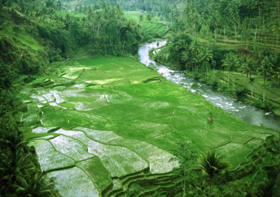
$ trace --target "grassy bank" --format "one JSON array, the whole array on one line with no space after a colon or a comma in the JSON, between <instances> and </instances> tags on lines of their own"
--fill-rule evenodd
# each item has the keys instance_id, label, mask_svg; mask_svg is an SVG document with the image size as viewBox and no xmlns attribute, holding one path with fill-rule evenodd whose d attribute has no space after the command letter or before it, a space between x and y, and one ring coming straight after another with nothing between
<instances>
[{"instance_id":1,"label":"grassy bank","mask_svg":"<svg viewBox=\"0 0 280 197\"><path fill-rule=\"evenodd\" d=\"M272 111L277 115L279 115L280 102L279 90L278 73L277 67L279 59L276 53L271 53L269 49L259 52L258 55L254 56L256 53L244 48L235 48L234 44L230 48L208 41L202 40L197 37L192 37L187 34L179 34L174 36L166 46L157 51L154 49L150 51L150 56L156 61L175 69L185 70L187 74L203 83L210 85L213 89L230 95L239 100L244 101L250 104L267 111ZM267 69L264 65L264 59L269 59L271 68Z\"/></svg>"},{"instance_id":2,"label":"grassy bank","mask_svg":"<svg viewBox=\"0 0 280 197\"><path fill-rule=\"evenodd\" d=\"M276 115L280 116L280 95L279 93L280 89L274 86L271 86L270 81L265 81L266 85L264 87L264 82L263 77L255 75L251 75L254 81L250 82L248 77L244 74L237 72L210 70L212 71L208 71L208 75L204 70L199 73L195 72L186 71L186 75L187 74L193 77L201 82L205 83L211 86L214 90L228 94L234 97L239 100L243 101L257 107L268 111L272 111Z\"/></svg>"}]
</instances>

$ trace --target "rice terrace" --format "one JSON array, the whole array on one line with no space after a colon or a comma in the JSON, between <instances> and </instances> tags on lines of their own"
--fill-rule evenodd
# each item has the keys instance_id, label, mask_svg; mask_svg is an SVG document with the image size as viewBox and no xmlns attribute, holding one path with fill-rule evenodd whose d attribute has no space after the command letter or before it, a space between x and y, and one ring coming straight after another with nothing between
<instances>
[{"instance_id":1,"label":"rice terrace","mask_svg":"<svg viewBox=\"0 0 280 197\"><path fill-rule=\"evenodd\" d=\"M166 0L124 1L71 0L11 1L1 1L0 56L1 123L0 136L2 161L0 165L0 196L60 196L64 197L125 196L280 196L280 93L280 59L279 46L280 2L262 1L250 1L238 2L230 0L217 1L178 0L171 2Z\"/></svg>"}]
</instances>

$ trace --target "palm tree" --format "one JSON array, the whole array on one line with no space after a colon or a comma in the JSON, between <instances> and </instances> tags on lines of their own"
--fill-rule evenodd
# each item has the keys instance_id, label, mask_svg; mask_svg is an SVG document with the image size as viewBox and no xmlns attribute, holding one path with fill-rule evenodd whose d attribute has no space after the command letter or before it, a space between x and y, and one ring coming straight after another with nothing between
<instances>
[{"instance_id":1,"label":"palm tree","mask_svg":"<svg viewBox=\"0 0 280 197\"><path fill-rule=\"evenodd\" d=\"M265 50L261 52L259 62L260 66L258 71L259 71L260 75L261 73L263 77L263 83L264 89L266 84L267 77L273 73L273 57L269 50L267 49L265 49ZM265 101L265 89L263 91L263 101Z\"/></svg>"},{"instance_id":2,"label":"palm tree","mask_svg":"<svg viewBox=\"0 0 280 197\"><path fill-rule=\"evenodd\" d=\"M261 74L262 72L264 85L265 87L265 83L268 76L268 74L270 74L272 70L273 64L269 56L265 56L261 59L260 63L260 67L259 70Z\"/></svg>"},{"instance_id":3,"label":"palm tree","mask_svg":"<svg viewBox=\"0 0 280 197\"><path fill-rule=\"evenodd\" d=\"M237 41L237 28L239 25L240 21L240 17L238 11L238 3L235 1L231 1L233 2L229 3L227 8L228 16L234 27L235 41Z\"/></svg>"},{"instance_id":4,"label":"palm tree","mask_svg":"<svg viewBox=\"0 0 280 197\"><path fill-rule=\"evenodd\" d=\"M225 69L225 70L230 71L235 69L238 62L238 58L237 57L234 53L230 52L231 53L227 53L225 56L225 59L223 59L222 63L223 61L222 67L226 68Z\"/></svg>"},{"instance_id":5,"label":"palm tree","mask_svg":"<svg viewBox=\"0 0 280 197\"><path fill-rule=\"evenodd\" d=\"M181 66L181 65L180 63L181 69L185 69L184 68L186 69L187 62L190 60L190 55L188 51L184 51L186 52L183 52L181 59L181 60L183 64L183 66ZM193 70L193 68L190 68L188 69Z\"/></svg>"},{"instance_id":6,"label":"palm tree","mask_svg":"<svg viewBox=\"0 0 280 197\"><path fill-rule=\"evenodd\" d=\"M54 185L52 181L45 176L43 172L37 171L31 171L27 169L23 171L25 172L16 176L16 184L14 184L14 186L16 193L20 196L54 196L52 197L58 196L58 195L54 189Z\"/></svg>"},{"instance_id":7,"label":"palm tree","mask_svg":"<svg viewBox=\"0 0 280 197\"><path fill-rule=\"evenodd\" d=\"M213 55L212 50L208 49L210 48L204 47L206 48L202 48L199 52L198 57L199 64L204 65L205 65L206 70L207 74L207 78L208 76L208 67L210 63L210 62L213 58Z\"/></svg>"},{"instance_id":8,"label":"palm tree","mask_svg":"<svg viewBox=\"0 0 280 197\"><path fill-rule=\"evenodd\" d=\"M187 186L188 181L192 179L191 175L192 171L192 169L191 169L195 162L194 163L197 154L197 150L196 150L191 142L188 142L184 144L179 144L179 148L173 151L176 157L172 158L171 157L171 161L175 161L174 160L179 162L179 167L175 169L174 170L175 175L180 176L178 177L182 178L182 182L183 196L185 197L187 192Z\"/></svg>"},{"instance_id":9,"label":"palm tree","mask_svg":"<svg viewBox=\"0 0 280 197\"><path fill-rule=\"evenodd\" d=\"M280 67L279 67L275 70L274 71L272 74L272 78L273 82L276 86L279 86L280 84Z\"/></svg>"},{"instance_id":10,"label":"palm tree","mask_svg":"<svg viewBox=\"0 0 280 197\"><path fill-rule=\"evenodd\" d=\"M241 70L245 75L246 73L247 78L249 75L249 83L252 79L252 74L255 68L255 62L250 58L247 57L249 56L246 56L240 60L242 61L241 65Z\"/></svg>"},{"instance_id":11,"label":"palm tree","mask_svg":"<svg viewBox=\"0 0 280 197\"><path fill-rule=\"evenodd\" d=\"M231 71L235 70L240 63L239 58L238 56L231 52L225 55L225 59L221 61L223 62L222 67L223 67L226 69L224 70ZM228 75L228 87L229 85L230 79ZM234 77L233 76L233 80L234 82ZM232 84L235 85L234 83Z\"/></svg>"},{"instance_id":12,"label":"palm tree","mask_svg":"<svg viewBox=\"0 0 280 197\"><path fill-rule=\"evenodd\" d=\"M246 55L242 60L241 69L242 72L246 74L247 78L249 75L249 82L251 86L251 96L253 96L253 87L254 79L252 78L252 74L254 71L256 65L254 61L250 58L249 59Z\"/></svg>"},{"instance_id":13,"label":"palm tree","mask_svg":"<svg viewBox=\"0 0 280 197\"><path fill-rule=\"evenodd\" d=\"M212 6L212 11L210 23L211 23L211 27L213 27L215 41L216 43L217 37L217 29L220 25L222 21L222 18L219 12L215 7L216 6Z\"/></svg>"},{"instance_id":14,"label":"palm tree","mask_svg":"<svg viewBox=\"0 0 280 197\"><path fill-rule=\"evenodd\" d=\"M34 148L28 147L17 127L13 121L11 117L8 121L0 121L0 153L1 157L0 168L0 197L3 193L5 197L6 196L16 196L14 195L23 196L57 196L54 190L48 182L43 178L43 174L38 163ZM51 195L49 191L51 191Z\"/></svg>"},{"instance_id":15,"label":"palm tree","mask_svg":"<svg viewBox=\"0 0 280 197\"><path fill-rule=\"evenodd\" d=\"M198 33L200 24L201 24L201 16L198 11L196 7L193 2L188 2L187 5L184 10L184 15L187 19L187 25L192 29L195 34Z\"/></svg>"},{"instance_id":16,"label":"palm tree","mask_svg":"<svg viewBox=\"0 0 280 197\"><path fill-rule=\"evenodd\" d=\"M201 63L199 58L199 54L201 53L202 48L201 44L196 41L193 41L190 45L190 51L192 59L192 63L196 65L197 73L198 71L199 66L200 68L200 63Z\"/></svg>"},{"instance_id":17,"label":"palm tree","mask_svg":"<svg viewBox=\"0 0 280 197\"><path fill-rule=\"evenodd\" d=\"M224 172L224 171L228 166L228 164L222 161L221 157L214 152L216 151L208 151L206 155L202 155L202 158L200 162L200 166L202 171L202 174L206 175L208 180L209 189L210 197L211 195L211 185L215 177L220 174Z\"/></svg>"}]
</instances>

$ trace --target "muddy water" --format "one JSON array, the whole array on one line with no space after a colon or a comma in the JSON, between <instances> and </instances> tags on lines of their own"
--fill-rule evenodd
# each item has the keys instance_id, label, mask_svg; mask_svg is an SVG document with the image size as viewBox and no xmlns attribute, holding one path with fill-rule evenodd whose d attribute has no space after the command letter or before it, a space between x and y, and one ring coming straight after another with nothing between
<instances>
[{"instance_id":1,"label":"muddy water","mask_svg":"<svg viewBox=\"0 0 280 197\"><path fill-rule=\"evenodd\" d=\"M172 81L177 84L181 85L189 90L194 93L198 92L200 94L207 100L217 106L222 108L232 114L250 124L255 125L264 126L273 129L280 130L280 118L272 114L256 108L247 104L235 101L234 99L230 97L218 92L214 92L209 86L200 83L196 81L192 78L186 75L183 71L173 70L150 59L149 54L150 49L166 45L166 41L158 41L160 42L155 42L144 45L140 48L138 52L140 57L140 61L147 66L156 68L159 73L167 79ZM193 84L197 84L199 88L193 89L192 87Z\"/></svg>"}]
</instances>

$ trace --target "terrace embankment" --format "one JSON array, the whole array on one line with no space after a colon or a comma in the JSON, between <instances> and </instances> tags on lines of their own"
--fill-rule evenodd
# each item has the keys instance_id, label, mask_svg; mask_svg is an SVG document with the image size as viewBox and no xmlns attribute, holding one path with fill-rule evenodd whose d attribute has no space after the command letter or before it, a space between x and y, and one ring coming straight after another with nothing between
<instances>
[{"instance_id":1,"label":"terrace embankment","mask_svg":"<svg viewBox=\"0 0 280 197\"><path fill-rule=\"evenodd\" d=\"M30 145L34 145L43 171L50 177L54 178L59 193L63 196L77 196L120 195L129 190L133 183L143 184L146 180L154 185L148 185L149 189L140 194L156 194L156 189L159 188L168 191L178 183L170 173L179 163L175 160L170 161L174 149L178 148L180 143L189 142L201 152L210 149L214 149L225 156L226 161L231 164L231 169L236 168L239 164L247 161L247 157L253 150L264 142L267 137L276 133L272 130L250 125L237 118L220 108L215 106L201 96L192 93L184 88L166 80L154 71L128 58L112 57L94 57L88 59L64 62L50 74L42 76L25 86L19 95L27 106L27 112L23 113L21 118L26 139L30 141ZM208 123L209 113L213 114L213 121Z\"/></svg>"}]
</instances>

